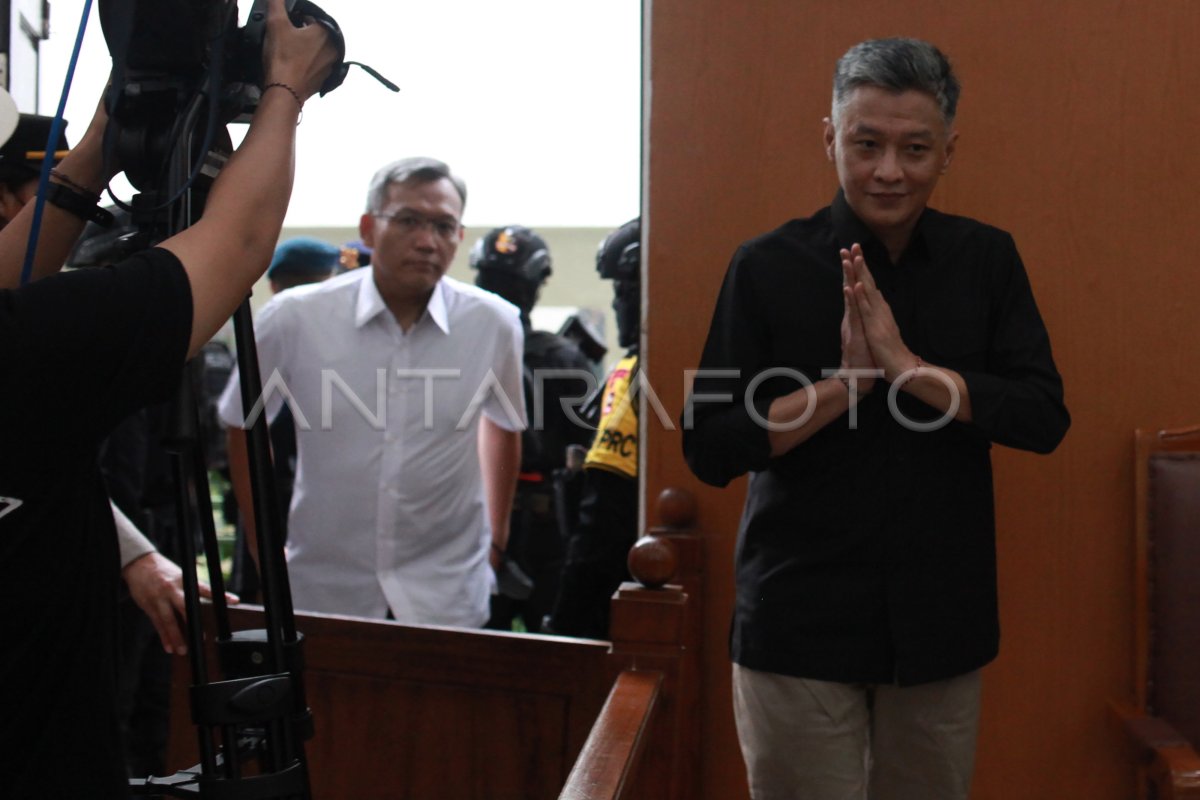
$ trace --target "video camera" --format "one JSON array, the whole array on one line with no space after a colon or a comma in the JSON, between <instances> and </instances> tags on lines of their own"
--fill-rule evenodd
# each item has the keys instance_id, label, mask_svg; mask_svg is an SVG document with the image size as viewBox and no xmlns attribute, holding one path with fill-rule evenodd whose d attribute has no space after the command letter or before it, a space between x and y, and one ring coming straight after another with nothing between
<instances>
[{"instance_id":1,"label":"video camera","mask_svg":"<svg viewBox=\"0 0 1200 800\"><path fill-rule=\"evenodd\" d=\"M206 158L221 126L234 121L248 121L261 96L263 46L267 14L267 0L254 0L245 27L238 28L237 0L99 0L101 24L113 62L112 82L104 101L110 118L106 142L107 157L117 157L130 182L142 192L162 186L168 161L182 141L201 146L195 161ZM310 0L284 0L294 25L310 18L327 29L339 55L338 62L320 91L323 95L341 85L352 62L345 62L345 41L337 21ZM358 65L396 92L398 88L369 67ZM202 141L190 142L191 131L202 132ZM201 173L203 163L194 163L193 179Z\"/></svg>"}]
</instances>

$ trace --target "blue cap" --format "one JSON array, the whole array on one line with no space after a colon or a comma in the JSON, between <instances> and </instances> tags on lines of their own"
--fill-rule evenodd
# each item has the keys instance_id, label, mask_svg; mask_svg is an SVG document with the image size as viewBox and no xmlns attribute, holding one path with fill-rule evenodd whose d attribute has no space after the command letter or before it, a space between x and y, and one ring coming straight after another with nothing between
<instances>
[{"instance_id":1,"label":"blue cap","mask_svg":"<svg viewBox=\"0 0 1200 800\"><path fill-rule=\"evenodd\" d=\"M276 249L270 265L266 273L268 278L276 278L284 276L319 276L331 274L337 265L340 253L339 247L310 237L297 237L281 243Z\"/></svg>"}]
</instances>

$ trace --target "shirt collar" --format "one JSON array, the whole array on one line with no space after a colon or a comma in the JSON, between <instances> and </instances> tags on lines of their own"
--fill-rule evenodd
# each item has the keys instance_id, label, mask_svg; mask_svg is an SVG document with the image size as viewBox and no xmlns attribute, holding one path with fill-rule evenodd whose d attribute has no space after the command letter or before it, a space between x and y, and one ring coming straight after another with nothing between
<instances>
[{"instance_id":1,"label":"shirt collar","mask_svg":"<svg viewBox=\"0 0 1200 800\"><path fill-rule=\"evenodd\" d=\"M436 284L425 311L431 319L443 333L450 334L450 329L447 305L445 296L446 288L444 277Z\"/></svg>"},{"instance_id":2,"label":"shirt collar","mask_svg":"<svg viewBox=\"0 0 1200 800\"><path fill-rule=\"evenodd\" d=\"M355 327L361 328L382 313L389 312L375 282L373 270L367 266L368 275L360 281L355 313ZM439 280L426 306L425 313L444 333L449 334L450 330L446 300L444 294L444 280Z\"/></svg>"},{"instance_id":3,"label":"shirt collar","mask_svg":"<svg viewBox=\"0 0 1200 800\"><path fill-rule=\"evenodd\" d=\"M376 286L372 268L366 266L364 278L360 281L355 313L355 328L361 328L380 314L387 310L386 305Z\"/></svg>"},{"instance_id":4,"label":"shirt collar","mask_svg":"<svg viewBox=\"0 0 1200 800\"><path fill-rule=\"evenodd\" d=\"M833 226L839 247L848 247L850 243L858 242L864 247L864 253L887 253L882 244L852 210L845 198L843 190L839 188L831 205L831 214ZM938 216L938 212L926 207L913 230L906 254L933 254L936 224L933 219Z\"/></svg>"}]
</instances>

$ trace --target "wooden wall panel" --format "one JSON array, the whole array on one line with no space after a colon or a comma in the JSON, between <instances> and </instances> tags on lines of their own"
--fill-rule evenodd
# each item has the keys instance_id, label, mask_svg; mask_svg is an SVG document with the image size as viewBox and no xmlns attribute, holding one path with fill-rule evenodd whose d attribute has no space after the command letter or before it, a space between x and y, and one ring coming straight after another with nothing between
<instances>
[{"instance_id":1,"label":"wooden wall panel","mask_svg":"<svg viewBox=\"0 0 1200 800\"><path fill-rule=\"evenodd\" d=\"M1132 430L1137 426L1180 426L1200 421L1200 271L1192 261L1200 248L1200 161L1193 144L1200 125L1200 5L1183 0L1145 3L1019 0L987 3L765 0L753 4L714 0L647 0L649 29L646 225L648 248L645 370L672 415L683 407L683 371L695 366L726 260L740 241L828 203L837 180L820 147L820 120L828 111L833 63L854 42L877 36L910 35L933 40L949 54L965 86L958 121L961 137L956 161L935 195L935 206L1011 230L1023 254L1055 347L1075 424L1059 451L1047 458L995 449L1003 640L1001 657L987 670L984 714L974 799L1083 797L1114 800L1129 796L1133 784L1115 736L1105 725L1105 699L1129 695L1131 679ZM745 482L723 491L708 490L689 475L680 455L679 434L648 415L645 435L647 498L674 484L698 493L700 525L708 534L704 670L705 797L727 799L746 795L729 705L726 637L732 597L731 556Z\"/></svg>"}]
</instances>

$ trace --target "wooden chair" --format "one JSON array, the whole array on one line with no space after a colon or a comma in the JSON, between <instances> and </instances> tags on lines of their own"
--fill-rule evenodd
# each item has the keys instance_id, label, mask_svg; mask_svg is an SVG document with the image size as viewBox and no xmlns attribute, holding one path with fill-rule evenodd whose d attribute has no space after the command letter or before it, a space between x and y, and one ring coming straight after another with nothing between
<instances>
[{"instance_id":1,"label":"wooden chair","mask_svg":"<svg viewBox=\"0 0 1200 800\"><path fill-rule=\"evenodd\" d=\"M1113 710L1129 735L1139 768L1139 797L1160 800L1200 800L1200 757L1195 749L1200 743L1200 426L1163 432L1138 429L1135 436L1136 537L1135 570L1135 683L1133 703L1113 703Z\"/></svg>"}]
</instances>

